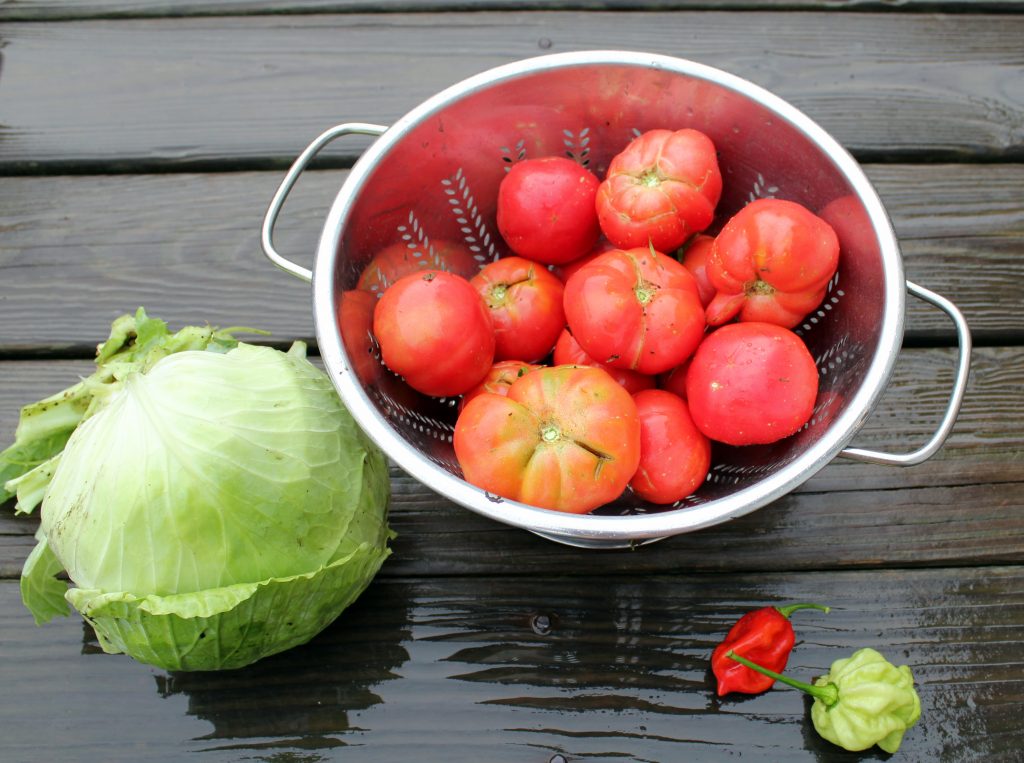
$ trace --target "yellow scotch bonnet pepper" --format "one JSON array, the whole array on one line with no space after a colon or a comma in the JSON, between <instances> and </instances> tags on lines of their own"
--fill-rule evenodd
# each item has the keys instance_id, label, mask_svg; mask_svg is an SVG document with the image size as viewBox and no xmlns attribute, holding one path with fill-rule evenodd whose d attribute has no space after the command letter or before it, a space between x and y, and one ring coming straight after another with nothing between
<instances>
[{"instance_id":1,"label":"yellow scotch bonnet pepper","mask_svg":"<svg viewBox=\"0 0 1024 763\"><path fill-rule=\"evenodd\" d=\"M905 732L917 722L921 714L921 706L910 668L891 664L878 651L864 647L850 657L834 661L828 674L817 679L813 686L770 671L732 652L726 656L748 667L814 696L811 717L816 731L825 739L849 751L863 751L876 744L885 752L893 753L898 750Z\"/></svg>"}]
</instances>

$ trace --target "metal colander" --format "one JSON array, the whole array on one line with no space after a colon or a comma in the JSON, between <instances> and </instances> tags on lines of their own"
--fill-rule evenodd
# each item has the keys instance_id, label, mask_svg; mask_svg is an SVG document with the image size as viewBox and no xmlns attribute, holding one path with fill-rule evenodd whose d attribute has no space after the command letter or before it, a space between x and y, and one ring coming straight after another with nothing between
<instances>
[{"instance_id":1,"label":"metal colander","mask_svg":"<svg viewBox=\"0 0 1024 763\"><path fill-rule=\"evenodd\" d=\"M963 316L948 300L906 281L895 235L879 198L855 160L811 119L774 95L738 77L690 61L642 53L599 51L538 57L493 69L456 84L413 109L390 127L356 123L339 125L318 137L294 163L270 205L263 227L263 245L268 257L287 272L313 282L313 304L318 342L328 374L358 423L400 467L434 491L478 513L564 543L598 548L631 545L705 527L748 513L793 490L838 455L867 461L906 465L926 460L940 447L955 422L969 370L970 338ZM773 445L738 448L714 445L710 475L696 494L667 507L647 504L630 493L586 516L538 509L493 495L463 481L451 444L458 400L429 398L414 391L381 364L370 326L374 296L354 288L364 267L382 248L397 245L428 268L451 241L468 248L480 266L510 253L497 232L495 222L497 187L512 164L525 158L558 155L574 158L602 177L609 162L632 138L652 128L695 128L709 135L718 149L724 187L713 232L752 198L775 197L797 201L830 221L841 239L841 261L822 305L797 328L815 358L822 378L813 417L800 432ZM894 455L846 447L885 389L902 342L906 291L944 310L954 321L961 345L957 374L947 411L931 440L913 453ZM379 136L357 161L327 215L312 272L287 260L274 249L271 235L285 197L308 162L331 140L351 133Z\"/></svg>"}]
</instances>

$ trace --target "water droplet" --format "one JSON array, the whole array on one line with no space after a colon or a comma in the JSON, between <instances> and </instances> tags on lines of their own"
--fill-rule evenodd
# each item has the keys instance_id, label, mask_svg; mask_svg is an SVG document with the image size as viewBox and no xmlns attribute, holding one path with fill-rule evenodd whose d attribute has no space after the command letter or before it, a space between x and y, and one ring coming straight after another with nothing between
<instances>
[{"instance_id":1,"label":"water droplet","mask_svg":"<svg viewBox=\"0 0 1024 763\"><path fill-rule=\"evenodd\" d=\"M543 614L539 614L532 617L530 623L532 630L539 635L546 635L550 633L552 626L550 616Z\"/></svg>"}]
</instances>

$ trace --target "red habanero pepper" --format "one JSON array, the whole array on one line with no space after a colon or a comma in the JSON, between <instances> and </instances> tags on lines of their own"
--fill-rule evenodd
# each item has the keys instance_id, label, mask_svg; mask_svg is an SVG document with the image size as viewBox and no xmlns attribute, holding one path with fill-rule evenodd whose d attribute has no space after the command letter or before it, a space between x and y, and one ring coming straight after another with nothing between
<instances>
[{"instance_id":1,"label":"red habanero pepper","mask_svg":"<svg viewBox=\"0 0 1024 763\"><path fill-rule=\"evenodd\" d=\"M740 618L729 631L725 639L714 651L711 659L712 669L717 679L717 692L720 697L730 693L758 694L765 691L773 685L774 679L754 671L728 657L726 653L733 652L777 672L784 670L795 641L795 633L788 616L798 609L814 608L828 613L829 607L810 603L799 603L783 607L767 607L749 612Z\"/></svg>"}]
</instances>

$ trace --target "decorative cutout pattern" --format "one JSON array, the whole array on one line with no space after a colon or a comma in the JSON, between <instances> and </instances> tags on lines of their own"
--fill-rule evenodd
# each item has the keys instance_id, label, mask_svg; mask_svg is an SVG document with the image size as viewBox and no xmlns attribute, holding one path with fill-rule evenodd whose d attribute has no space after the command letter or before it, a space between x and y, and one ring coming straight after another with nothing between
<instances>
[{"instance_id":1,"label":"decorative cutout pattern","mask_svg":"<svg viewBox=\"0 0 1024 763\"><path fill-rule=\"evenodd\" d=\"M494 262L499 256L492 237L478 208L461 166L452 177L442 179L443 190L448 199L449 205L467 245L476 260L481 263Z\"/></svg>"}]
</instances>

